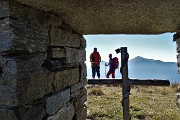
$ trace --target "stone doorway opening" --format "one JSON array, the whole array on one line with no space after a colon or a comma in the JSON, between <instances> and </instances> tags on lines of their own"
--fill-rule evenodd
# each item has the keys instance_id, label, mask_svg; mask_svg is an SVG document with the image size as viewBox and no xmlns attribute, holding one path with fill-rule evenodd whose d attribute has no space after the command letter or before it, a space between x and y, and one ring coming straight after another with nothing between
<instances>
[{"instance_id":1,"label":"stone doorway opening","mask_svg":"<svg viewBox=\"0 0 180 120\"><path fill-rule=\"evenodd\" d=\"M112 52L113 57L119 57L120 59L120 55L116 54L115 51L117 48L124 47L128 47L129 59L130 60L134 60L132 59L139 60L137 59L152 60L159 60L163 62L173 62L175 67L177 67L173 70L177 77L177 71L178 69L176 64L177 60L176 53L176 42L173 42L173 37L174 33L163 33L165 34L153 35L121 35L123 34L115 35L86 35L84 36L86 40L87 45L86 50L86 56L87 74L87 78L92 78L91 74L91 64L89 60L90 55L93 51L93 47L97 47L99 52L100 53L102 62L101 63L102 67L100 68L101 72L101 77L104 78L109 68L104 65L105 63L109 61L108 55ZM118 70L116 70L118 79L120 77L121 77ZM132 74L130 77L137 77L132 73L135 69L129 73ZM157 70L158 74L161 74L161 70ZM136 76L140 78L142 77L138 76ZM144 79L146 78L141 78Z\"/></svg>"},{"instance_id":2,"label":"stone doorway opening","mask_svg":"<svg viewBox=\"0 0 180 120\"><path fill-rule=\"evenodd\" d=\"M169 33L169 36L168 33L164 33L166 34L160 35L153 35L154 38L159 39L160 42L159 44L158 42L156 44L156 41L153 43L146 43L150 45L147 47L154 47L153 44L156 46L160 45L160 44L161 43L165 45L164 47L160 48L160 55L161 57L167 59L162 61L167 62L168 62L168 58L166 57L170 57L170 56L174 58L174 65L177 67L176 63L177 59L176 58L176 44L177 43L173 42L173 34ZM103 43L103 45L101 44L103 46L98 46L95 44L99 42L95 41L94 35L92 38L89 39L87 38L92 36L85 36L87 42L87 46L86 50L87 54L86 60L87 66L87 72L89 71L87 78L91 78L91 69L89 69L90 65L88 62L89 62L89 57L90 53L92 52L94 47L100 48L99 51L100 53L101 48L105 48L105 47L104 43L102 39L108 39L109 36L107 35L106 34L104 38L101 36L96 35L98 36L97 40L101 39ZM94 90L94 94L96 94L95 96L100 99L103 98L104 93L103 93L102 89L106 89L96 86L96 88ZM92 119L90 118L94 117L95 118L98 116L103 117L103 115L96 113L98 114L90 114L91 110L91 107L88 111L88 118ZM134 44L133 49L135 51L137 47L134 47L134 46L139 45L141 46L145 43L138 42L140 43L138 44L134 42L133 42ZM157 55L159 50L155 50L157 49L155 47L154 50L148 51L144 48L144 52L145 50L148 54L149 53L157 51ZM119 108L118 106L117 108L113 102L113 108L117 109L114 111L117 112ZM169 56L163 53L167 52L166 53L170 52L171 51L171 55ZM179 68L176 68L176 70L173 72L177 73L177 70ZM165 44L169 44L168 49L166 48L167 46ZM116 49L116 47L111 51L115 53L116 52L112 51ZM90 94L87 95L92 97L92 96L91 92ZM89 45L94 45L93 47L89 47ZM88 51L92 51L88 53L87 49L91 49ZM154 60L158 60L159 59L155 57ZM107 102L109 98L110 99L111 98L107 97ZM143 37L143 34L142 36L138 35L140 36L138 37ZM146 36L145 39L147 39L148 36ZM164 38L162 39L159 38L162 37ZM119 44L116 46L120 47L122 46L118 46ZM106 56L108 59L108 54ZM117 104L117 107L118 105L120 106L120 104ZM104 71L101 73L104 74ZM91 99L89 96L88 99ZM145 42L149 42L148 40ZM116 113L114 114L118 114L120 113ZM119 89L118 87L116 90ZM109 46L111 45L109 44L108 44ZM169 49L172 49L172 52L171 50ZM102 61L105 62L105 60ZM105 63L101 64L104 65L104 64ZM110 87L109 90L111 90ZM104 116L106 116L105 113ZM113 42L114 38L112 41ZM136 57L139 58L141 57ZM120 92L122 91L117 91ZM104 54L103 56L105 56ZM161 58L160 60L162 60ZM111 87L113 87L112 85ZM145 115L144 117L146 117ZM153 42L153 39L152 40ZM168 50L170 51L167 51ZM133 60L133 57L132 58ZM104 70L104 67L103 68Z\"/></svg>"}]
</instances>

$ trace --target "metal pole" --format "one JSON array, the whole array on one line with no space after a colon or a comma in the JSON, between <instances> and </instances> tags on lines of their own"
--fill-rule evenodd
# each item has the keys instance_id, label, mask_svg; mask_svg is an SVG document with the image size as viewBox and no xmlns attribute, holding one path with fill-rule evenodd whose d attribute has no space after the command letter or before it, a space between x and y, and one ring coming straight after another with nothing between
<instances>
[{"instance_id":1,"label":"metal pole","mask_svg":"<svg viewBox=\"0 0 180 120\"><path fill-rule=\"evenodd\" d=\"M128 77L128 58L127 47L122 47L121 50L121 68L122 66L121 70L122 74L121 72L122 76L122 93L123 97L122 101L123 111L123 120L130 120L131 118L130 119L129 104L129 97L130 89L130 85Z\"/></svg>"}]
</instances>

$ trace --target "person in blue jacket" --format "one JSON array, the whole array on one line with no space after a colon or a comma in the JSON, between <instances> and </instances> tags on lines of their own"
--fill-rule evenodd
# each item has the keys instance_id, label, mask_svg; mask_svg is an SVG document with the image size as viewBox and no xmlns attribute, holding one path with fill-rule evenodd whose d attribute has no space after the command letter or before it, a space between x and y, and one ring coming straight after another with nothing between
<instances>
[{"instance_id":1,"label":"person in blue jacket","mask_svg":"<svg viewBox=\"0 0 180 120\"><path fill-rule=\"evenodd\" d=\"M106 76L108 79L109 77L112 73L112 78L115 78L115 73L114 64L112 56L112 54L109 54L109 63L105 65L108 66L109 64L109 70Z\"/></svg>"}]
</instances>

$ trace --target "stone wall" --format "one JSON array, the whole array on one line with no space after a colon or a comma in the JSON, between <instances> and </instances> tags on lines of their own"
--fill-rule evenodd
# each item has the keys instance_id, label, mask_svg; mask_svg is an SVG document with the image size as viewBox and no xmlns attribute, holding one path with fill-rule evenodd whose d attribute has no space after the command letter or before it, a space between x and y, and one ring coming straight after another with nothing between
<instances>
[{"instance_id":1,"label":"stone wall","mask_svg":"<svg viewBox=\"0 0 180 120\"><path fill-rule=\"evenodd\" d=\"M0 119L3 120L73 120L86 120L86 107L85 103L87 99L87 92L85 86L87 84L86 75L86 66L84 62L86 59L86 50L85 52L86 42L82 35L78 34L69 26L65 24L65 21L62 21L60 17L48 12L44 12L31 7L27 6L11 1L1 1L0 2Z\"/></svg>"},{"instance_id":2,"label":"stone wall","mask_svg":"<svg viewBox=\"0 0 180 120\"><path fill-rule=\"evenodd\" d=\"M177 50L176 48L177 54L177 60L178 72L180 75L180 33L176 33L175 35L174 33L173 40L174 41L176 41L176 45L177 47L176 46Z\"/></svg>"}]
</instances>

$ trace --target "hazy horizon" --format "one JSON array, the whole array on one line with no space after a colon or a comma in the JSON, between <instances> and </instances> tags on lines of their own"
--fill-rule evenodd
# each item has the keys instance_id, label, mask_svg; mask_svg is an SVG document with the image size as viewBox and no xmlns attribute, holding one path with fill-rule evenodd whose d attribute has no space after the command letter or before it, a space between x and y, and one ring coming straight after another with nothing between
<instances>
[{"instance_id":1,"label":"hazy horizon","mask_svg":"<svg viewBox=\"0 0 180 120\"><path fill-rule=\"evenodd\" d=\"M156 60L140 57L142 56L139 56L129 60L128 63L128 70L129 78L144 79L153 79L170 80L171 83L180 83L180 74L178 74L178 68L176 63L174 62L165 62L160 60ZM102 61L100 65L100 68L101 78L105 78L106 75L108 70L109 70L109 66L105 66L105 61ZM87 78L91 78L91 68L90 63L87 67ZM117 68L116 71L116 78L120 78L122 77L119 71L120 69L120 65L118 70ZM121 62L120 63L121 65Z\"/></svg>"},{"instance_id":2,"label":"hazy horizon","mask_svg":"<svg viewBox=\"0 0 180 120\"><path fill-rule=\"evenodd\" d=\"M86 51L86 58L87 62L89 61L89 57L92 52L93 52L93 48L96 47L98 50L101 56L102 60L108 61L108 56L111 52L113 56L113 57L117 57L120 58L121 54L116 54L115 50L118 48L124 47L128 47L127 48L129 55L129 59L132 59L136 57L137 56L139 56L150 59L161 60L165 62L177 62L176 53L177 55L176 48L176 42L173 42L173 37L174 33L163 33L165 34L153 35L126 35L122 34L116 35L84 35L87 44Z\"/></svg>"}]
</instances>

